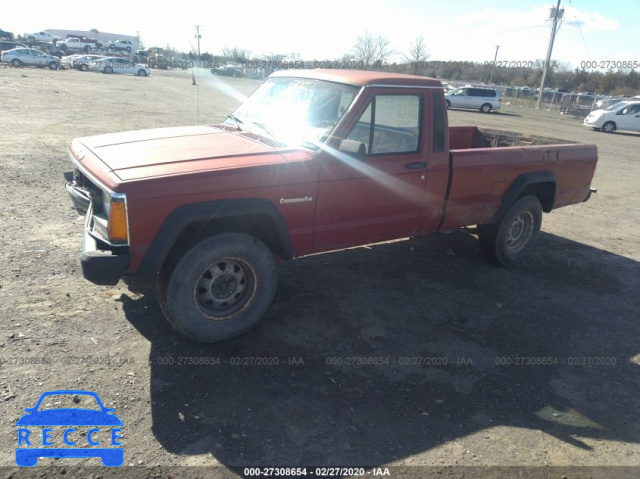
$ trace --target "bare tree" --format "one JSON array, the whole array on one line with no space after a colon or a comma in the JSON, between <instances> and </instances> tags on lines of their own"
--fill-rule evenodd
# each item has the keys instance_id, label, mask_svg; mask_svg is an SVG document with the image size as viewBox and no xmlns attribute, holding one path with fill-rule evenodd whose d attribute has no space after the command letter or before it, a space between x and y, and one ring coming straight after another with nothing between
<instances>
[{"instance_id":1,"label":"bare tree","mask_svg":"<svg viewBox=\"0 0 640 479\"><path fill-rule=\"evenodd\" d=\"M353 59L358 62L361 62L365 69L374 68L386 62L389 57L394 53L390 46L390 42L387 37L381 34L374 34L367 31L364 35L359 36L353 48Z\"/></svg>"},{"instance_id":2,"label":"bare tree","mask_svg":"<svg viewBox=\"0 0 640 479\"><path fill-rule=\"evenodd\" d=\"M403 55L407 61L411 64L412 70L414 75L418 75L421 69L425 68L425 63L431 56L428 52L425 40L423 36L418 36L411 44L409 51Z\"/></svg>"},{"instance_id":3,"label":"bare tree","mask_svg":"<svg viewBox=\"0 0 640 479\"><path fill-rule=\"evenodd\" d=\"M243 49L236 46L232 47L222 47L222 56L227 59L237 62L242 62L247 61L250 56L250 50L244 49Z\"/></svg>"}]
</instances>

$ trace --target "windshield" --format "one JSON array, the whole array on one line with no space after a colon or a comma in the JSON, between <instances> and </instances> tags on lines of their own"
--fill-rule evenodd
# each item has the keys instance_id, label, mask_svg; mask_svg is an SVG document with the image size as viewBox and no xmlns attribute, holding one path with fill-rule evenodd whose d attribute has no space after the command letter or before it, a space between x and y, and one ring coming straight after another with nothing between
<instances>
[{"instance_id":1,"label":"windshield","mask_svg":"<svg viewBox=\"0 0 640 479\"><path fill-rule=\"evenodd\" d=\"M614 111L618 109L624 105L622 104L626 104L626 102L617 102L605 109L605 111Z\"/></svg>"},{"instance_id":2,"label":"windshield","mask_svg":"<svg viewBox=\"0 0 640 479\"><path fill-rule=\"evenodd\" d=\"M270 78L254 92L223 124L246 130L250 130L258 134L272 138L285 145L301 145L312 148L317 147L319 142L324 141L352 103L360 88L355 86L324 81L299 78Z\"/></svg>"}]
</instances>

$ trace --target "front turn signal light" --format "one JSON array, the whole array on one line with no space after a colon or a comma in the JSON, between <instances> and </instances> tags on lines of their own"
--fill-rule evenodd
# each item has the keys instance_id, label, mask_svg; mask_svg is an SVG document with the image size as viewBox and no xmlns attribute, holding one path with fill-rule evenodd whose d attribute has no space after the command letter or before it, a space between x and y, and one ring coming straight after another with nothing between
<instances>
[{"instance_id":1,"label":"front turn signal light","mask_svg":"<svg viewBox=\"0 0 640 479\"><path fill-rule=\"evenodd\" d=\"M128 241L127 224L126 206L124 201L119 199L113 199L110 206L108 225L107 229L110 242L122 242L126 243Z\"/></svg>"}]
</instances>

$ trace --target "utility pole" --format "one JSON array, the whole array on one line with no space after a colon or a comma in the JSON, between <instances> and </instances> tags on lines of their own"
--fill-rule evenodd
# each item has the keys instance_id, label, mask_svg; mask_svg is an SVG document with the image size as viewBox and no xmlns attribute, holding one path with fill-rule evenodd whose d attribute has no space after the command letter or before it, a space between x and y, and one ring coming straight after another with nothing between
<instances>
[{"instance_id":1,"label":"utility pole","mask_svg":"<svg viewBox=\"0 0 640 479\"><path fill-rule=\"evenodd\" d=\"M492 83L493 73L494 67L495 69L497 59L498 51L500 47L500 45L496 45L496 50L493 63L491 69L489 83L490 84Z\"/></svg>"},{"instance_id":2,"label":"utility pole","mask_svg":"<svg viewBox=\"0 0 640 479\"><path fill-rule=\"evenodd\" d=\"M553 17L553 24L551 30L551 34L549 42L548 50L546 58L543 69L543 73L538 97L537 108L540 108L541 104L543 91L551 59L552 51L558 27L558 20L562 18L564 11L560 9L561 0L558 0L557 5L552 11Z\"/></svg>"},{"instance_id":3,"label":"utility pole","mask_svg":"<svg viewBox=\"0 0 640 479\"><path fill-rule=\"evenodd\" d=\"M198 50L198 65L200 62L200 38L201 40L200 30L201 26L199 25L195 25L196 31L197 29L197 33L195 36L196 40L197 38Z\"/></svg>"}]
</instances>

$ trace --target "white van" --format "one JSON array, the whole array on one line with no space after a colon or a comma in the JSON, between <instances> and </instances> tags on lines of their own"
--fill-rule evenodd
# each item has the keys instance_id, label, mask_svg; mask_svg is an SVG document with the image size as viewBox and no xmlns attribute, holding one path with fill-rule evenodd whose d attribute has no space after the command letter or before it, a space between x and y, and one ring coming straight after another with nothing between
<instances>
[{"instance_id":1,"label":"white van","mask_svg":"<svg viewBox=\"0 0 640 479\"><path fill-rule=\"evenodd\" d=\"M457 108L476 109L484 113L488 113L493 110L498 111L501 107L501 95L499 91L495 89L465 86L452 90L445 94L447 108Z\"/></svg>"},{"instance_id":2,"label":"white van","mask_svg":"<svg viewBox=\"0 0 640 479\"><path fill-rule=\"evenodd\" d=\"M622 101L607 108L593 111L585 118L583 124L596 130L601 130L608 133L612 133L617 130L640 131L640 101Z\"/></svg>"}]
</instances>

